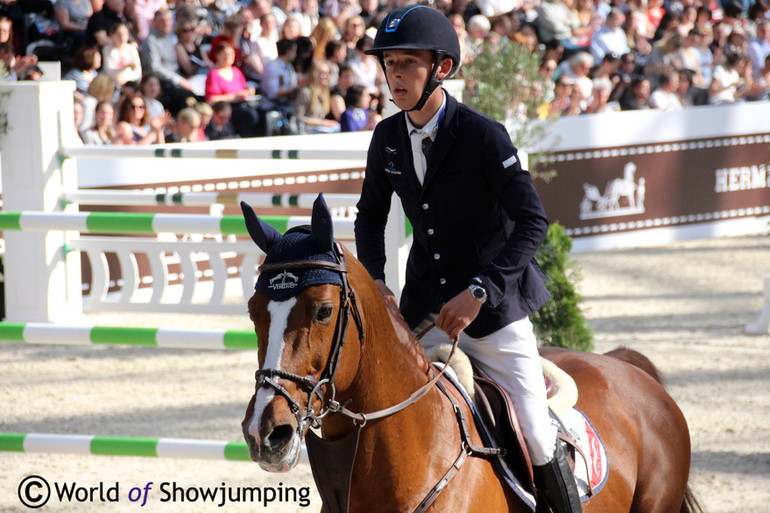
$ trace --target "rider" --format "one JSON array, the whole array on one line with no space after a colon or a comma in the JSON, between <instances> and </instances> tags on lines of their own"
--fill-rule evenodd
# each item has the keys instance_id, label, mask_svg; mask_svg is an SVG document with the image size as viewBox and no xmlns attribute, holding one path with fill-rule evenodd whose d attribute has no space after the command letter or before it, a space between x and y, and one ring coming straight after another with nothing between
<instances>
[{"instance_id":1,"label":"rider","mask_svg":"<svg viewBox=\"0 0 770 513\"><path fill-rule=\"evenodd\" d=\"M414 229L400 309L415 334L435 321L436 327L420 339L424 347L446 342L446 335L460 338L460 346L485 372L503 386L514 401L533 466L536 487L555 513L573 513L582 511L576 485L548 414L544 382L535 337L528 315L540 308L549 298L542 273L533 257L545 237L549 223L529 173L523 170L512 142L503 125L457 102L439 85L456 71L460 63L460 45L452 25L442 13L428 6L411 6L392 11L381 23L370 53L380 58L395 105L404 111L382 121L375 129L368 153L366 172L354 230L359 258L375 280L386 301L397 302L384 281L384 229L391 204L391 196L395 190Z\"/></svg>"}]
</instances>

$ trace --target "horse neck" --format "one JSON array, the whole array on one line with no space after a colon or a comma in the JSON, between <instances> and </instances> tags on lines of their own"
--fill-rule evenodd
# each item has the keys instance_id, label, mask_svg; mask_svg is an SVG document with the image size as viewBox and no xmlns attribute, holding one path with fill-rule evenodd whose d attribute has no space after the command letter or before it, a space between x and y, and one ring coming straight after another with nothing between
<instances>
[{"instance_id":1,"label":"horse neck","mask_svg":"<svg viewBox=\"0 0 770 513\"><path fill-rule=\"evenodd\" d=\"M351 400L349 409L360 412L371 412L389 407L402 401L426 383L428 378L428 363L420 345L412 336L404 321L391 316L377 287L360 262L348 255L348 267L351 281L363 318L365 337L361 348L356 372L349 386L342 390L338 390L340 399ZM418 404L410 406L409 410L415 410Z\"/></svg>"}]
</instances>

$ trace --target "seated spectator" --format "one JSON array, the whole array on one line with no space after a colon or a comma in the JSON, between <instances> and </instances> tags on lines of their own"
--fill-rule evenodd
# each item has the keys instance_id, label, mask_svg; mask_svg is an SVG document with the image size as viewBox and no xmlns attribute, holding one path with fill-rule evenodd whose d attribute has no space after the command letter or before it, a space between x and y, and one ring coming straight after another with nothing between
<instances>
[{"instance_id":1,"label":"seated spectator","mask_svg":"<svg viewBox=\"0 0 770 513\"><path fill-rule=\"evenodd\" d=\"M201 39L201 35L198 29L197 21L193 19L187 19L176 23L174 31L177 37L178 41L175 46L180 73L183 76L188 79L198 74L207 75L210 69L214 67L214 63L203 50L200 43Z\"/></svg>"},{"instance_id":2,"label":"seated spectator","mask_svg":"<svg viewBox=\"0 0 770 513\"><path fill-rule=\"evenodd\" d=\"M327 44L332 41L339 41L336 39L339 35L339 31L335 23L329 17L321 17L311 32L310 37L314 44L314 57L317 62L328 58L325 53L326 52Z\"/></svg>"},{"instance_id":3,"label":"seated spectator","mask_svg":"<svg viewBox=\"0 0 770 513\"><path fill-rule=\"evenodd\" d=\"M539 119L551 119L560 117L569 107L571 102L572 92L575 85L574 79L567 76L561 76L555 81L554 96L552 100L538 107L538 115Z\"/></svg>"},{"instance_id":4,"label":"seated spectator","mask_svg":"<svg viewBox=\"0 0 770 513\"><path fill-rule=\"evenodd\" d=\"M770 20L762 20L757 23L756 30L756 36L749 45L747 54L752 63L755 77L759 77L764 67L766 57L770 54Z\"/></svg>"},{"instance_id":5,"label":"seated spectator","mask_svg":"<svg viewBox=\"0 0 770 513\"><path fill-rule=\"evenodd\" d=\"M577 13L573 8L574 0L543 0L537 8L538 17L535 22L542 42L546 43L556 39L565 47L565 56L569 56L580 50L586 50L594 27L583 26Z\"/></svg>"},{"instance_id":6,"label":"seated spectator","mask_svg":"<svg viewBox=\"0 0 770 513\"><path fill-rule=\"evenodd\" d=\"M76 87L76 91L84 96L91 82L98 74L98 70L102 65L102 60L100 52L98 48L94 46L90 47L83 46L78 49L73 56L72 61L72 67L63 77L64 80L71 80L75 81Z\"/></svg>"},{"instance_id":7,"label":"seated spectator","mask_svg":"<svg viewBox=\"0 0 770 513\"><path fill-rule=\"evenodd\" d=\"M96 106L94 114L94 122L93 126L83 132L82 136L84 144L89 145L106 145L113 144L116 134L113 126L114 110L112 103L108 101L100 101Z\"/></svg>"},{"instance_id":8,"label":"seated spectator","mask_svg":"<svg viewBox=\"0 0 770 513\"><path fill-rule=\"evenodd\" d=\"M376 56L366 54L373 47L373 39L368 36L364 36L358 42L356 46L356 57L348 60L348 64L353 71L356 77L356 83L366 86L368 92L373 93L377 92L383 80L382 74L382 69Z\"/></svg>"},{"instance_id":9,"label":"seated spectator","mask_svg":"<svg viewBox=\"0 0 770 513\"><path fill-rule=\"evenodd\" d=\"M86 95L82 101L84 109L84 117L80 129L83 130L90 128L94 123L94 118L96 105L100 102L105 101L112 103L114 100L116 88L115 82L106 74L100 72L91 82L86 92Z\"/></svg>"},{"instance_id":10,"label":"seated spectator","mask_svg":"<svg viewBox=\"0 0 770 513\"><path fill-rule=\"evenodd\" d=\"M654 34L654 30L651 26L646 14L643 10L637 8L632 10L627 14L625 23L623 27L629 49L638 55L643 56L648 56L652 49L650 42Z\"/></svg>"},{"instance_id":11,"label":"seated spectator","mask_svg":"<svg viewBox=\"0 0 770 513\"><path fill-rule=\"evenodd\" d=\"M584 113L588 114L595 113L617 112L620 111L620 105L614 101L610 101L610 95L613 88L613 84L609 78L604 77L594 79L594 83L593 87L592 96Z\"/></svg>"},{"instance_id":12,"label":"seated spectator","mask_svg":"<svg viewBox=\"0 0 770 513\"><path fill-rule=\"evenodd\" d=\"M277 110L294 112L296 99L299 90L296 73L291 63L293 62L296 56L296 42L284 39L277 42L278 58L267 65L264 73L262 86L263 96L262 108L267 111Z\"/></svg>"},{"instance_id":13,"label":"seated spectator","mask_svg":"<svg viewBox=\"0 0 770 513\"><path fill-rule=\"evenodd\" d=\"M683 68L682 55L681 50L685 41L677 32L669 37L658 41L653 45L653 49L644 66L644 74L649 78L652 85L656 86L661 75L665 73Z\"/></svg>"},{"instance_id":14,"label":"seated spectator","mask_svg":"<svg viewBox=\"0 0 770 513\"><path fill-rule=\"evenodd\" d=\"M296 17L290 16L285 20L279 32L280 38L285 39L296 40L302 36L302 29L300 21Z\"/></svg>"},{"instance_id":15,"label":"seated spectator","mask_svg":"<svg viewBox=\"0 0 770 513\"><path fill-rule=\"evenodd\" d=\"M307 82L311 70L314 63L313 58L313 50L314 50L312 41L309 37L301 36L296 39L297 45L297 53L293 63L299 82Z\"/></svg>"},{"instance_id":16,"label":"seated spectator","mask_svg":"<svg viewBox=\"0 0 770 513\"><path fill-rule=\"evenodd\" d=\"M60 35L66 40L62 42L66 48L73 49L81 48L85 41L86 29L89 19L93 13L93 9L90 0L56 0L54 7L55 19L59 26L60 30Z\"/></svg>"},{"instance_id":17,"label":"seated spectator","mask_svg":"<svg viewBox=\"0 0 770 513\"><path fill-rule=\"evenodd\" d=\"M369 109L371 98L367 92L365 87L359 84L355 84L348 89L345 99L347 107L341 116L340 123L341 132L351 132L365 130L372 130L378 121L377 114Z\"/></svg>"},{"instance_id":18,"label":"seated spectator","mask_svg":"<svg viewBox=\"0 0 770 513\"><path fill-rule=\"evenodd\" d=\"M618 56L630 52L628 44L627 36L622 27L625 20L623 13L617 8L612 8L607 16L605 23L600 26L594 33L591 38L590 50L596 62L600 62L606 54Z\"/></svg>"},{"instance_id":19,"label":"seated spectator","mask_svg":"<svg viewBox=\"0 0 770 513\"><path fill-rule=\"evenodd\" d=\"M131 0L133 14L132 19L134 22L136 30L136 36L138 41L143 42L148 36L151 29L155 13L160 10L170 8L165 0Z\"/></svg>"},{"instance_id":20,"label":"seated spectator","mask_svg":"<svg viewBox=\"0 0 770 513\"><path fill-rule=\"evenodd\" d=\"M244 23L240 13L234 13L226 17L221 30L211 41L210 45L209 58L213 63L217 63L216 55L219 45L225 43L229 44L235 53L235 63L240 62L240 40L242 36L244 27Z\"/></svg>"},{"instance_id":21,"label":"seated spectator","mask_svg":"<svg viewBox=\"0 0 770 513\"><path fill-rule=\"evenodd\" d=\"M232 108L229 103L220 101L213 104L212 108L213 114L211 120L206 126L204 131L205 135L208 140L220 140L238 138L231 123Z\"/></svg>"},{"instance_id":22,"label":"seated spectator","mask_svg":"<svg viewBox=\"0 0 770 513\"><path fill-rule=\"evenodd\" d=\"M347 49L343 42L338 40L334 40L327 43L323 58L319 61L326 61L330 68L330 82L332 85L337 84L339 77L339 73L340 67L344 65L350 67L344 62L347 55Z\"/></svg>"},{"instance_id":23,"label":"seated spectator","mask_svg":"<svg viewBox=\"0 0 770 513\"><path fill-rule=\"evenodd\" d=\"M213 116L213 111L212 106L205 102L197 102L193 107L200 116L200 125L198 131L198 140L203 141L208 140L205 134L205 129L211 121Z\"/></svg>"},{"instance_id":24,"label":"seated spectator","mask_svg":"<svg viewBox=\"0 0 770 513\"><path fill-rule=\"evenodd\" d=\"M734 27L728 35L724 49L725 55L731 54L735 54L744 56L748 56L748 41L744 29L740 27Z\"/></svg>"},{"instance_id":25,"label":"seated spectator","mask_svg":"<svg viewBox=\"0 0 770 513\"><path fill-rule=\"evenodd\" d=\"M20 53L18 48L16 48L16 44L14 40L13 23L11 19L6 16L0 15L0 43L11 42L14 46L14 53Z\"/></svg>"},{"instance_id":26,"label":"seated spectator","mask_svg":"<svg viewBox=\"0 0 770 513\"><path fill-rule=\"evenodd\" d=\"M480 14L478 14L471 17L467 22L468 44L467 46L469 55L469 60L472 61L483 49L484 43L491 30L491 24L487 17Z\"/></svg>"},{"instance_id":27,"label":"seated spectator","mask_svg":"<svg viewBox=\"0 0 770 513\"><path fill-rule=\"evenodd\" d=\"M277 46L278 38L277 26L275 18L271 11L262 15L260 19L261 34L257 40L257 45L259 49L259 53L265 66L270 62L278 58Z\"/></svg>"},{"instance_id":28,"label":"seated spectator","mask_svg":"<svg viewBox=\"0 0 770 513\"><path fill-rule=\"evenodd\" d=\"M345 19L340 30L341 35L341 39L345 44L347 48L347 53L346 62L355 57L356 51L356 44L365 34L365 25L362 18L356 14Z\"/></svg>"},{"instance_id":29,"label":"seated spectator","mask_svg":"<svg viewBox=\"0 0 770 513\"><path fill-rule=\"evenodd\" d=\"M151 73L147 73L143 75L139 85L139 91L144 98L147 106L147 110L151 118L165 116L165 109L163 105L159 100L159 98L162 93L160 82L157 76Z\"/></svg>"},{"instance_id":30,"label":"seated spectator","mask_svg":"<svg viewBox=\"0 0 770 513\"><path fill-rule=\"evenodd\" d=\"M753 100L766 100L770 99L770 54L765 59L763 67L759 74L754 81L754 86L752 96L747 99Z\"/></svg>"},{"instance_id":31,"label":"seated spectator","mask_svg":"<svg viewBox=\"0 0 770 513\"><path fill-rule=\"evenodd\" d=\"M104 71L120 86L130 81L139 81L142 77L142 68L139 54L135 45L129 42L129 30L127 24L123 23L117 23L109 29L109 35L111 42L103 48L103 55Z\"/></svg>"},{"instance_id":32,"label":"seated spectator","mask_svg":"<svg viewBox=\"0 0 770 513\"><path fill-rule=\"evenodd\" d=\"M3 70L5 74L3 80L7 82L14 82L20 80L23 72L31 66L36 65L38 61L35 55L17 57L14 45L9 41L0 44L0 60L3 64Z\"/></svg>"},{"instance_id":33,"label":"seated spectator","mask_svg":"<svg viewBox=\"0 0 770 513\"><path fill-rule=\"evenodd\" d=\"M332 119L330 110L329 67L327 63L323 61L315 64L309 76L308 84L300 90L297 102L297 115L304 128L304 133L327 133L338 132L340 125L336 120Z\"/></svg>"},{"instance_id":34,"label":"seated spectator","mask_svg":"<svg viewBox=\"0 0 770 513\"><path fill-rule=\"evenodd\" d=\"M111 43L109 36L109 29L114 25L118 23L128 23L124 15L125 0L106 0L101 10L94 13L89 19L86 27L85 44L91 46L97 45L100 49Z\"/></svg>"},{"instance_id":35,"label":"seated spectator","mask_svg":"<svg viewBox=\"0 0 770 513\"><path fill-rule=\"evenodd\" d=\"M542 96L546 103L553 100L555 87L554 78L555 72L557 68L557 62L552 59L544 59L541 63L538 69L538 76L535 84L538 89L542 91Z\"/></svg>"},{"instance_id":36,"label":"seated spectator","mask_svg":"<svg viewBox=\"0 0 770 513\"><path fill-rule=\"evenodd\" d=\"M658 86L649 96L648 104L651 108L661 110L682 110L682 105L677 93L679 84L679 73L676 71L671 71L661 75Z\"/></svg>"},{"instance_id":37,"label":"seated spectator","mask_svg":"<svg viewBox=\"0 0 770 513\"><path fill-rule=\"evenodd\" d=\"M83 138L82 134L79 129L79 128L82 123L83 117L83 108L82 101L78 98L73 96L73 115L74 127L78 136L76 143L78 142L83 143Z\"/></svg>"},{"instance_id":38,"label":"seated spectator","mask_svg":"<svg viewBox=\"0 0 770 513\"><path fill-rule=\"evenodd\" d=\"M145 73L154 73L160 80L163 92L160 101L173 115L186 106L188 98L195 96L196 92L193 84L181 75L175 47L176 41L172 33L174 24L171 11L162 8L155 15L152 31L142 45L140 53L142 67ZM203 95L204 91L198 91L198 95Z\"/></svg>"},{"instance_id":39,"label":"seated spectator","mask_svg":"<svg viewBox=\"0 0 770 513\"><path fill-rule=\"evenodd\" d=\"M566 60L561 63L557 69L557 76L565 75L573 79L574 83L578 86L583 96L582 109L587 106L587 100L591 97L593 84L589 75L594 65L594 60L591 54L583 51L574 54Z\"/></svg>"},{"instance_id":40,"label":"seated spectator","mask_svg":"<svg viewBox=\"0 0 770 513\"><path fill-rule=\"evenodd\" d=\"M466 29L465 18L460 14L451 14L449 17L459 41L460 47L461 64L468 64L473 61L473 56L469 50L469 36Z\"/></svg>"},{"instance_id":41,"label":"seated spectator","mask_svg":"<svg viewBox=\"0 0 770 513\"><path fill-rule=\"evenodd\" d=\"M350 67L344 64L340 66L337 84L331 89L330 96L330 109L333 119L339 121L342 114L346 109L345 100L345 96L349 88L355 84L355 75Z\"/></svg>"},{"instance_id":42,"label":"seated spectator","mask_svg":"<svg viewBox=\"0 0 770 513\"><path fill-rule=\"evenodd\" d=\"M161 144L165 142L164 130L165 120L162 118L154 118L150 119L143 96L137 95L124 101L119 108L118 123L127 123L133 135L134 143L138 145ZM125 134L121 130L119 134L121 138L125 138Z\"/></svg>"},{"instance_id":43,"label":"seated spectator","mask_svg":"<svg viewBox=\"0 0 770 513\"><path fill-rule=\"evenodd\" d=\"M234 65L235 57L235 50L228 42L222 41L217 48L216 57L216 67L211 70L206 79L206 101L210 103L221 101L230 102L233 108L233 114L232 123L237 133L242 137L253 137L257 135L259 117L255 108L250 105L246 100L255 95L255 89L247 85L243 73Z\"/></svg>"},{"instance_id":44,"label":"seated spectator","mask_svg":"<svg viewBox=\"0 0 770 513\"><path fill-rule=\"evenodd\" d=\"M710 103L714 105L731 103L749 96L753 91L753 66L747 57L737 54L726 54L724 64L720 64L714 67L712 81L709 90Z\"/></svg>"},{"instance_id":45,"label":"seated spectator","mask_svg":"<svg viewBox=\"0 0 770 513\"><path fill-rule=\"evenodd\" d=\"M651 90L650 81L644 77L635 77L631 83L619 100L620 106L622 111L631 110L649 109L648 101Z\"/></svg>"},{"instance_id":46,"label":"seated spectator","mask_svg":"<svg viewBox=\"0 0 770 513\"><path fill-rule=\"evenodd\" d=\"M193 108L188 107L180 111L177 117L173 132L170 136L166 138L166 142L173 143L198 142L198 133L201 122L199 113Z\"/></svg>"}]
</instances>

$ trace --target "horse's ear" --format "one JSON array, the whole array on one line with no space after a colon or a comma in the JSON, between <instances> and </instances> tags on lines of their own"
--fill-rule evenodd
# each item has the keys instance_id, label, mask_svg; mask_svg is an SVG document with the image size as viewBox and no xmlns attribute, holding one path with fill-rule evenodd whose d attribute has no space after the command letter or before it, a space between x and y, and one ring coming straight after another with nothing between
<instances>
[{"instance_id":1,"label":"horse's ear","mask_svg":"<svg viewBox=\"0 0 770 513\"><path fill-rule=\"evenodd\" d=\"M280 232L268 224L259 219L250 205L241 200L240 204L243 214L247 230L253 240L256 244L263 252L267 253L272 246L281 236Z\"/></svg>"},{"instance_id":2,"label":"horse's ear","mask_svg":"<svg viewBox=\"0 0 770 513\"><path fill-rule=\"evenodd\" d=\"M326 251L332 251L333 247L333 225L331 215L322 193L319 193L318 198L314 201L311 220L311 231L313 239L319 245Z\"/></svg>"}]
</instances>

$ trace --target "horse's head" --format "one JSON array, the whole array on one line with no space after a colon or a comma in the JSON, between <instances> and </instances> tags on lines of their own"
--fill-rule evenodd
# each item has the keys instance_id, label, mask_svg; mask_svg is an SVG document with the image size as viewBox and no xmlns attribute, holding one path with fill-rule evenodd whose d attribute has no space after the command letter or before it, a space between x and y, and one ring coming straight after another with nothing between
<instances>
[{"instance_id":1,"label":"horse's head","mask_svg":"<svg viewBox=\"0 0 770 513\"><path fill-rule=\"evenodd\" d=\"M303 435L312 424L318 425L337 386L349 385L355 374L355 365L339 365L350 316L356 321L358 336L362 336L360 315L348 281L344 249L333 239L332 220L323 198L320 194L314 205L311 226L292 229L283 235L259 218L247 204L241 203L248 231L255 242L266 254L249 307L259 342L256 391L249 405L242 426L252 459L259 462L263 469L275 472L291 470L298 462ZM346 351L355 362L360 345L350 344L357 348Z\"/></svg>"}]
</instances>

